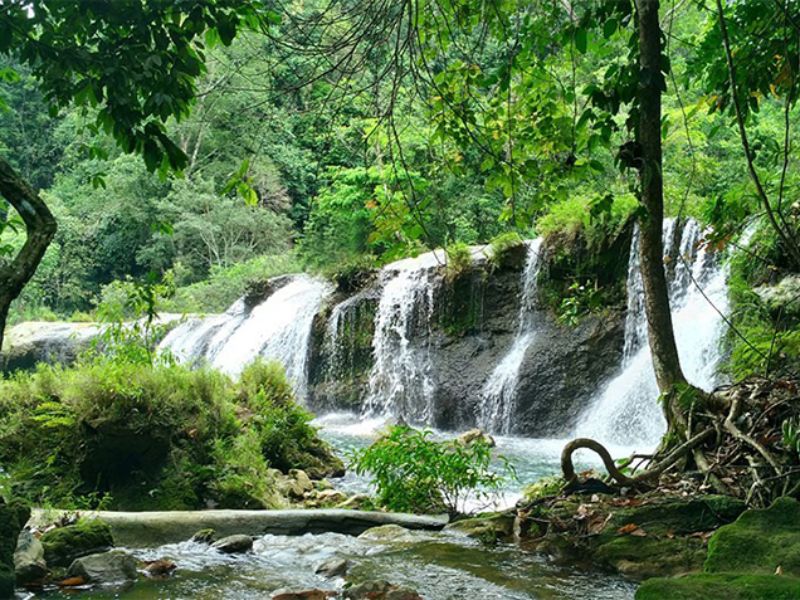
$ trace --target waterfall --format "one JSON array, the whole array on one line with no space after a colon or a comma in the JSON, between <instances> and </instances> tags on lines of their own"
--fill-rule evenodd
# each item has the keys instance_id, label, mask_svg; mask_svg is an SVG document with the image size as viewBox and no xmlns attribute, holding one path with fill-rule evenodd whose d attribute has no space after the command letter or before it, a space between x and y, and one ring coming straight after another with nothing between
<instances>
[{"instance_id":1,"label":"waterfall","mask_svg":"<svg viewBox=\"0 0 800 600\"><path fill-rule=\"evenodd\" d=\"M715 386L717 370L722 358L721 339L725 323L718 312L726 313L729 307L726 284L727 270L719 263L718 258L699 245L701 230L694 220L687 220L680 231L676 231L676 220L669 219L664 222L664 241L673 325L682 367L688 380L703 389L710 390ZM666 427L661 407L657 401L659 395L648 344L643 285L639 268L638 227L631 248L627 281L628 305L625 327L624 357L619 373L604 385L578 423L576 436L593 438L611 446L636 447L643 450L656 447Z\"/></svg>"},{"instance_id":2,"label":"waterfall","mask_svg":"<svg viewBox=\"0 0 800 600\"><path fill-rule=\"evenodd\" d=\"M373 347L374 364L369 379L368 391L364 407L366 414L390 414L402 417L412 422L430 423L435 384L431 372L430 350L428 341L437 277L437 268L447 261L443 252L433 251L415 258L398 261L383 268L380 274L382 289L375 320ZM414 345L411 338L426 337Z\"/></svg>"},{"instance_id":3,"label":"waterfall","mask_svg":"<svg viewBox=\"0 0 800 600\"><path fill-rule=\"evenodd\" d=\"M489 431L499 433L509 433L511 429L520 371L526 352L532 341L535 334L533 326L533 311L536 300L537 282L540 264L541 238L528 242L526 264L522 274L520 306L516 333L512 345L490 375L483 388L478 422L479 426Z\"/></svg>"},{"instance_id":4,"label":"waterfall","mask_svg":"<svg viewBox=\"0 0 800 600\"><path fill-rule=\"evenodd\" d=\"M191 319L168 334L160 347L171 352L179 362L202 362L235 376L241 372L244 366L259 356L280 362L300 399L306 398L307 363L312 323L324 300L332 291L330 283L305 275L297 275L262 302L248 311L243 300L238 300L226 313L201 319Z\"/></svg>"}]
</instances>

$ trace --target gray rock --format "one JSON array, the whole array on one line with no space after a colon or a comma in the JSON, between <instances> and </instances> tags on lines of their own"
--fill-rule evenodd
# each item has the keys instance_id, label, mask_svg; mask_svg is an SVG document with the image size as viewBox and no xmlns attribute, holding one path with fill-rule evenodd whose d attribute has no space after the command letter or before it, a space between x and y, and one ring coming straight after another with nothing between
<instances>
[{"instance_id":1,"label":"gray rock","mask_svg":"<svg viewBox=\"0 0 800 600\"><path fill-rule=\"evenodd\" d=\"M24 586L29 584L41 582L49 573L44 557L44 548L40 541L28 530L25 530L20 533L17 544L17 548L14 554L14 563L16 580L18 585Z\"/></svg>"},{"instance_id":2,"label":"gray rock","mask_svg":"<svg viewBox=\"0 0 800 600\"><path fill-rule=\"evenodd\" d=\"M253 546L253 539L248 535L239 534L226 537L215 542L211 547L221 552L229 554L249 552Z\"/></svg>"},{"instance_id":3,"label":"gray rock","mask_svg":"<svg viewBox=\"0 0 800 600\"><path fill-rule=\"evenodd\" d=\"M346 559L334 557L323 562L315 569L315 573L330 578L345 576L350 566L350 561Z\"/></svg>"},{"instance_id":4,"label":"gray rock","mask_svg":"<svg viewBox=\"0 0 800 600\"><path fill-rule=\"evenodd\" d=\"M416 590L404 586L394 585L386 581L380 580L368 581L351 587L344 592L344 598L351 600L423 600Z\"/></svg>"},{"instance_id":5,"label":"gray rock","mask_svg":"<svg viewBox=\"0 0 800 600\"><path fill-rule=\"evenodd\" d=\"M202 529L193 534L191 538L192 542L208 544L211 544L216 536L216 533L214 529L206 528L207 529Z\"/></svg>"},{"instance_id":6,"label":"gray rock","mask_svg":"<svg viewBox=\"0 0 800 600\"><path fill-rule=\"evenodd\" d=\"M271 596L272 600L325 600L328 598L333 598L338 596L338 592L332 590L310 589L299 589L283 588L274 592Z\"/></svg>"},{"instance_id":7,"label":"gray rock","mask_svg":"<svg viewBox=\"0 0 800 600\"><path fill-rule=\"evenodd\" d=\"M364 540L385 543L390 543L394 542L405 543L420 541L420 535L398 525L390 524L371 528L357 537Z\"/></svg>"},{"instance_id":8,"label":"gray rock","mask_svg":"<svg viewBox=\"0 0 800 600\"><path fill-rule=\"evenodd\" d=\"M137 576L137 562L133 556L122 550L114 550L107 552L89 555L75 560L68 569L68 576L73 577L79 577L90 583L116 583L135 580Z\"/></svg>"}]
</instances>

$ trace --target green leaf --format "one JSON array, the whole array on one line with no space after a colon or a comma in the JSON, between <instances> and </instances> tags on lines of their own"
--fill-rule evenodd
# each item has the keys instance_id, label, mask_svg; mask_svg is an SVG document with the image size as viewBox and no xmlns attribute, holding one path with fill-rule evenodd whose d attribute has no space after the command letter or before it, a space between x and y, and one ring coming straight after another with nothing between
<instances>
[{"instance_id":1,"label":"green leaf","mask_svg":"<svg viewBox=\"0 0 800 600\"><path fill-rule=\"evenodd\" d=\"M574 39L576 48L581 54L585 54L587 50L588 46L588 34L586 29L582 28L579 28L575 30Z\"/></svg>"}]
</instances>

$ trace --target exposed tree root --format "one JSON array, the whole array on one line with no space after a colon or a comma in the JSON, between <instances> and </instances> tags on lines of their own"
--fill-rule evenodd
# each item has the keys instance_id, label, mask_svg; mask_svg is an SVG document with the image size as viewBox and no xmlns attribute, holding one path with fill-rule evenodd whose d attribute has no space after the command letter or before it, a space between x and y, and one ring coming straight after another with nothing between
<instances>
[{"instance_id":1,"label":"exposed tree root","mask_svg":"<svg viewBox=\"0 0 800 600\"><path fill-rule=\"evenodd\" d=\"M800 382L787 380L773 381L758 379L744 382L707 396L689 411L689 418L681 421L687 440L676 445L674 431L671 443L663 443L653 457L636 455L640 461L649 462L645 469L635 474L623 473L604 446L595 440L584 438L573 440L566 445L561 455L561 468L566 482L565 493L582 489L571 457L577 449L589 449L601 457L611 484L637 492L680 485L682 489L696 489L699 493L710 488L719 493L736 496L755 506L764 506L780 495L800 495L800 404L798 397Z\"/></svg>"}]
</instances>

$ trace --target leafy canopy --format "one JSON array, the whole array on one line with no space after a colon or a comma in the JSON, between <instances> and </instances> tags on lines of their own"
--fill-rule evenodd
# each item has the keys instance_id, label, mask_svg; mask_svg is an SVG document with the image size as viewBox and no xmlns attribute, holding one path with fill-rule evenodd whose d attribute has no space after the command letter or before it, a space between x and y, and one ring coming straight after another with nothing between
<instances>
[{"instance_id":1,"label":"leafy canopy","mask_svg":"<svg viewBox=\"0 0 800 600\"><path fill-rule=\"evenodd\" d=\"M205 70L205 48L220 43L230 45L240 27L261 28L278 17L258 0L136 0L64 2L60 0L13 0L4 3L0 12L0 54L13 55L31 69L54 113L74 103L87 109L96 109L96 117L90 129L111 134L125 151L142 154L149 170L183 169L187 163L187 156L166 134L165 124L170 117L180 119L186 116L196 94L195 81ZM4 80L13 80L19 76L10 66L0 71Z\"/></svg>"}]
</instances>

